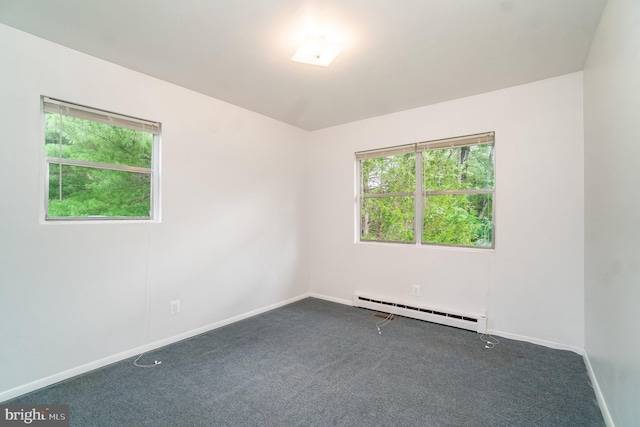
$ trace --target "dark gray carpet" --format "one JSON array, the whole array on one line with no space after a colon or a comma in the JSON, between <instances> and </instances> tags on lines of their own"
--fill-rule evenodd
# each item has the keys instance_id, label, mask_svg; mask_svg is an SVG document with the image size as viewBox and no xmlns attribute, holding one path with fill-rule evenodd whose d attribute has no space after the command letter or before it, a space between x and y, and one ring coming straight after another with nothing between
<instances>
[{"instance_id":1,"label":"dark gray carpet","mask_svg":"<svg viewBox=\"0 0 640 427\"><path fill-rule=\"evenodd\" d=\"M139 363L151 363L158 358L163 364L151 369L136 368L126 360L20 397L4 403L60 403L71 404L71 426L452 426L604 426L603 420L581 356L568 351L555 350L527 343L504 339L489 351L476 333L400 317L393 321L378 334L371 311L310 298L145 354Z\"/></svg>"}]
</instances>

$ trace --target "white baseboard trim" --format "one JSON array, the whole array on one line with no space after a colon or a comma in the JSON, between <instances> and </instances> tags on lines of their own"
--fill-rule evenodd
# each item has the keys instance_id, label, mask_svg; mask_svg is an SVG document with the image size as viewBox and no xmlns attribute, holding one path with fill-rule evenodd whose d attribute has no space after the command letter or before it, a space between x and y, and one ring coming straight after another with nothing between
<instances>
[{"instance_id":1,"label":"white baseboard trim","mask_svg":"<svg viewBox=\"0 0 640 427\"><path fill-rule=\"evenodd\" d=\"M504 338L527 342L555 349L563 350L567 350L571 351L580 355L584 355L584 349L579 347L569 345L552 341L529 337L496 330L488 329L487 333L493 335L499 336Z\"/></svg>"},{"instance_id":2,"label":"white baseboard trim","mask_svg":"<svg viewBox=\"0 0 640 427\"><path fill-rule=\"evenodd\" d=\"M173 336L144 345L79 366L42 378L20 386L4 391L0 392L0 402L2 402L39 389L71 378L128 358L157 349L162 347L236 322L251 317L258 315L309 297L309 292L301 295L242 314L210 324Z\"/></svg>"},{"instance_id":3,"label":"white baseboard trim","mask_svg":"<svg viewBox=\"0 0 640 427\"><path fill-rule=\"evenodd\" d=\"M318 293L311 292L308 296L315 298L324 300L341 304L346 305L353 306L353 301L349 299L345 299L337 298L321 294L316 294Z\"/></svg>"},{"instance_id":4,"label":"white baseboard trim","mask_svg":"<svg viewBox=\"0 0 640 427\"><path fill-rule=\"evenodd\" d=\"M605 400L594 371L593 370L588 354L585 349L583 356L589 378L602 414L604 420L607 427L615 427L614 423Z\"/></svg>"}]
</instances>

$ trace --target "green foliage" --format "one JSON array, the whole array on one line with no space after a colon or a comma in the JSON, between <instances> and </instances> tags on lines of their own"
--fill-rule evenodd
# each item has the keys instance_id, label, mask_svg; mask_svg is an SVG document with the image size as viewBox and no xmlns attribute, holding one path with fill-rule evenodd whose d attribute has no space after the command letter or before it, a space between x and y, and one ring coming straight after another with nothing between
<instances>
[{"instance_id":1,"label":"green foliage","mask_svg":"<svg viewBox=\"0 0 640 427\"><path fill-rule=\"evenodd\" d=\"M423 161L423 190L433 191L444 190L459 190L490 189L494 188L493 155L493 144L489 144L426 151L422 153Z\"/></svg>"},{"instance_id":2,"label":"green foliage","mask_svg":"<svg viewBox=\"0 0 640 427\"><path fill-rule=\"evenodd\" d=\"M491 246L492 231L491 208L491 195L439 195L426 197L424 213L423 234L423 242L452 245L477 246ZM477 209L478 206L488 206L482 214Z\"/></svg>"},{"instance_id":3,"label":"green foliage","mask_svg":"<svg viewBox=\"0 0 640 427\"><path fill-rule=\"evenodd\" d=\"M455 194L458 190L485 190L494 188L493 144L480 145L427 151L422 153L423 191L427 192L424 201L422 242L439 244L492 247L493 194ZM415 153L365 160L361 161L362 181L362 191L364 195L370 194L389 195L385 197L363 197L361 213L361 239L398 242L414 242ZM450 191L454 194L429 194L430 192Z\"/></svg>"},{"instance_id":4,"label":"green foliage","mask_svg":"<svg viewBox=\"0 0 640 427\"><path fill-rule=\"evenodd\" d=\"M415 186L415 154L401 155L369 159L362 161L362 178L363 190L365 194L413 193Z\"/></svg>"},{"instance_id":5,"label":"green foliage","mask_svg":"<svg viewBox=\"0 0 640 427\"><path fill-rule=\"evenodd\" d=\"M425 198L423 233L423 242L443 244L471 246L492 246L492 196L488 194L477 195L465 194L452 194L448 195L432 195ZM467 190L490 189L494 187L493 144L471 146L427 151L423 153L423 190L428 191Z\"/></svg>"},{"instance_id":6,"label":"green foliage","mask_svg":"<svg viewBox=\"0 0 640 427\"><path fill-rule=\"evenodd\" d=\"M78 217L95 216L118 217L148 217L150 210L151 183L150 174L92 167L61 165L51 162L49 168L49 197L48 216L53 217ZM78 160L116 165L150 168L153 139L152 134L56 114L46 113L45 149L47 157Z\"/></svg>"},{"instance_id":7,"label":"green foliage","mask_svg":"<svg viewBox=\"0 0 640 427\"><path fill-rule=\"evenodd\" d=\"M413 194L415 187L415 155L411 154L402 155L362 160L362 182L364 194L391 194L398 193L407 195L393 197L363 198L361 225L362 223L361 240L370 240L404 242L412 242L414 238L414 198Z\"/></svg>"},{"instance_id":8,"label":"green foliage","mask_svg":"<svg viewBox=\"0 0 640 427\"><path fill-rule=\"evenodd\" d=\"M386 197L384 198L367 198L363 200L362 217L363 228L361 238L363 240L381 241L402 242L414 242L414 197Z\"/></svg>"}]
</instances>

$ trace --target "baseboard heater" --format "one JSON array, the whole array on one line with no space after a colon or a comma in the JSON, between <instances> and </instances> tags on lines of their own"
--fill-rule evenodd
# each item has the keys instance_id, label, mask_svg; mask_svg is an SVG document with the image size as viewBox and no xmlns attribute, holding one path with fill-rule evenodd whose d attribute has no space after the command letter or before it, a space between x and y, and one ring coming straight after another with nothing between
<instances>
[{"instance_id":1,"label":"baseboard heater","mask_svg":"<svg viewBox=\"0 0 640 427\"><path fill-rule=\"evenodd\" d=\"M360 307L403 316L459 328L478 332L479 333L486 333L486 317L482 316L456 313L452 312L445 312L441 310L409 305L388 300L383 300L371 298L359 295L353 295L353 306Z\"/></svg>"}]
</instances>

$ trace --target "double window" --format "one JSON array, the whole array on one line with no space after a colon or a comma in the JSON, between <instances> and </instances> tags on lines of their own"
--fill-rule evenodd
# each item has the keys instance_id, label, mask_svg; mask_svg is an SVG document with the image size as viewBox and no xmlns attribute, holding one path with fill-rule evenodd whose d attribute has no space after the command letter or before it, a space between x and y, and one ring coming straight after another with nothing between
<instances>
[{"instance_id":1,"label":"double window","mask_svg":"<svg viewBox=\"0 0 640 427\"><path fill-rule=\"evenodd\" d=\"M493 248L495 243L494 204L495 193L494 176L494 132L400 146L356 153L359 184L358 210L360 241L413 243L489 248Z\"/></svg>"},{"instance_id":2,"label":"double window","mask_svg":"<svg viewBox=\"0 0 640 427\"><path fill-rule=\"evenodd\" d=\"M160 123L148 121L111 113L44 97L43 102L45 121L45 161L46 165L45 210L46 220L73 219L131 219L152 220L158 218L159 156Z\"/></svg>"}]
</instances>

